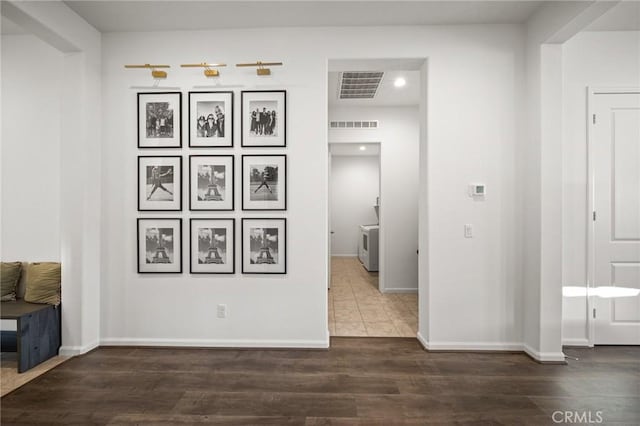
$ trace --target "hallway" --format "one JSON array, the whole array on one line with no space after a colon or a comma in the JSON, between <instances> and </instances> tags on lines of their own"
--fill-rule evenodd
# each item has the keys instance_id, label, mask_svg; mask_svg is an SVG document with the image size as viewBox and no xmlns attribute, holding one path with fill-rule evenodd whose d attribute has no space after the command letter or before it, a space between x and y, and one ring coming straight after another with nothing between
<instances>
[{"instance_id":1,"label":"hallway","mask_svg":"<svg viewBox=\"0 0 640 426\"><path fill-rule=\"evenodd\" d=\"M328 292L329 302L329 327L331 336L367 337L416 337L418 325L418 293L404 294L382 294L378 289L378 273L371 273L366 270L355 257L332 257L332 268L331 288Z\"/></svg>"}]
</instances>

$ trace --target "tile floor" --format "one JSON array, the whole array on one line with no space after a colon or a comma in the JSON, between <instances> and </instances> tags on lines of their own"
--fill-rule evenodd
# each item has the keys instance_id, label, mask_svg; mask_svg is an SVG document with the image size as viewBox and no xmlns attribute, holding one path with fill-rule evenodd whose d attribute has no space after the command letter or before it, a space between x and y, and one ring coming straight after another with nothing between
<instances>
[{"instance_id":1,"label":"tile floor","mask_svg":"<svg viewBox=\"0 0 640 426\"><path fill-rule=\"evenodd\" d=\"M381 294L378 289L378 274L368 272L355 257L332 257L332 278L331 287L328 292L329 302L329 326L331 336L405 337L415 337L417 332L418 318L418 305L417 294Z\"/></svg>"}]
</instances>

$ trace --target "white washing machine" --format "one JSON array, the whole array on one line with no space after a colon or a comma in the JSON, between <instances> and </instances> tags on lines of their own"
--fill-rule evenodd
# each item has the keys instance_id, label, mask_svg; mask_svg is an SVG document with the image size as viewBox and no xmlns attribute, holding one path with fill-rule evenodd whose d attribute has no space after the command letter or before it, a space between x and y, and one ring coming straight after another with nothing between
<instances>
[{"instance_id":1,"label":"white washing machine","mask_svg":"<svg viewBox=\"0 0 640 426\"><path fill-rule=\"evenodd\" d=\"M379 236L379 225L360 225L359 251L358 249L359 259L367 270L371 272L378 271L378 264L379 252L378 248Z\"/></svg>"}]
</instances>

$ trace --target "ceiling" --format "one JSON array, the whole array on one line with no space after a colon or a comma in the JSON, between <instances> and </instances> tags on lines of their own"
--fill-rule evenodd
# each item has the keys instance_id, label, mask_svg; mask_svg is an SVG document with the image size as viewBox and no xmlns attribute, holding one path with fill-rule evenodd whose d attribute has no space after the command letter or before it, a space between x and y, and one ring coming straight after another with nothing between
<instances>
[{"instance_id":1,"label":"ceiling","mask_svg":"<svg viewBox=\"0 0 640 426\"><path fill-rule=\"evenodd\" d=\"M452 24L523 23L541 5L541 1L384 1L314 0L280 1L259 0L251 1L195 1L183 0L161 1L83 1L67 0L66 4L101 32L196 30L242 28L325 26L441 25Z\"/></svg>"},{"instance_id":2,"label":"ceiling","mask_svg":"<svg viewBox=\"0 0 640 426\"><path fill-rule=\"evenodd\" d=\"M340 72L329 72L328 91L329 106L401 106L418 105L420 97L420 71L386 71L378 89L376 96L372 99L339 99L338 95L340 78ZM394 82L397 77L403 77L407 83L403 88L397 88L394 86ZM371 71L385 70L383 69L370 68Z\"/></svg>"},{"instance_id":3,"label":"ceiling","mask_svg":"<svg viewBox=\"0 0 640 426\"><path fill-rule=\"evenodd\" d=\"M592 22L586 29L588 31L640 31L640 1L626 1L620 3Z\"/></svg>"},{"instance_id":4,"label":"ceiling","mask_svg":"<svg viewBox=\"0 0 640 426\"><path fill-rule=\"evenodd\" d=\"M2 16L0 24L1 30L1 34L6 35L26 34L27 33L23 28L16 24L12 21Z\"/></svg>"}]
</instances>

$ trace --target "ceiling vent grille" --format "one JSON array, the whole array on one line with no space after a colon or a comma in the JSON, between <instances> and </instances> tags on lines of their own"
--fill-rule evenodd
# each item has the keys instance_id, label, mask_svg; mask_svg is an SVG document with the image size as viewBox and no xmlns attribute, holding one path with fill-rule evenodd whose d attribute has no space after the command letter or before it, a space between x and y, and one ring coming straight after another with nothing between
<instances>
[{"instance_id":1,"label":"ceiling vent grille","mask_svg":"<svg viewBox=\"0 0 640 426\"><path fill-rule=\"evenodd\" d=\"M339 90L339 99L374 99L385 72L342 72L341 75Z\"/></svg>"},{"instance_id":2,"label":"ceiling vent grille","mask_svg":"<svg viewBox=\"0 0 640 426\"><path fill-rule=\"evenodd\" d=\"M372 121L329 121L329 129L377 129L379 124L378 120L374 120Z\"/></svg>"}]
</instances>

